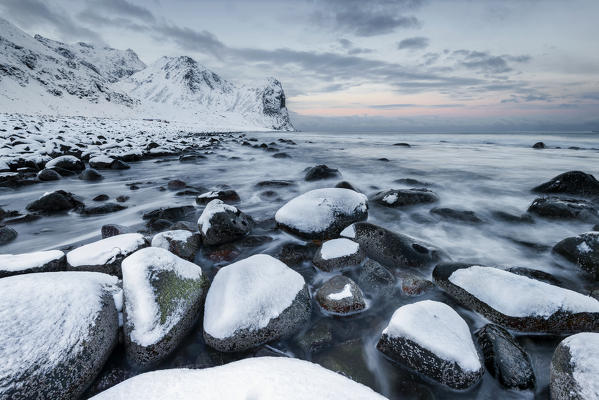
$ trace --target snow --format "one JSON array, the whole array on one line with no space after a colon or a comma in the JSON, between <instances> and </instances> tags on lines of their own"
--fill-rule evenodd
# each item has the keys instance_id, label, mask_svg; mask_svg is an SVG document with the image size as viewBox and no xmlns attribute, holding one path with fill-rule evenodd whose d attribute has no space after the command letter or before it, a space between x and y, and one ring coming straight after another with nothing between
<instances>
[{"instance_id":1,"label":"snow","mask_svg":"<svg viewBox=\"0 0 599 400\"><path fill-rule=\"evenodd\" d=\"M352 297L351 286L350 284L346 284L341 292L336 293L332 293L327 296L329 299L337 301L340 300L350 297Z\"/></svg>"},{"instance_id":2,"label":"snow","mask_svg":"<svg viewBox=\"0 0 599 400\"><path fill-rule=\"evenodd\" d=\"M468 325L450 306L440 302L428 300L402 306L394 312L388 325L382 332L392 338L405 338L430 351L442 359L457 363L464 371L477 371L481 369L481 365L477 351L474 345Z\"/></svg>"},{"instance_id":3,"label":"snow","mask_svg":"<svg viewBox=\"0 0 599 400\"><path fill-rule=\"evenodd\" d=\"M0 270L9 271L13 272L42 267L44 265L52 261L57 260L64 256L64 252L57 250L52 250L48 251L44 251L12 255L14 254L0 254Z\"/></svg>"},{"instance_id":4,"label":"snow","mask_svg":"<svg viewBox=\"0 0 599 400\"><path fill-rule=\"evenodd\" d=\"M355 239L356 235L355 227L354 224L352 224L341 231L340 236L344 237L349 238Z\"/></svg>"},{"instance_id":5,"label":"snow","mask_svg":"<svg viewBox=\"0 0 599 400\"><path fill-rule=\"evenodd\" d=\"M584 332L570 336L563 340L562 344L568 347L571 357L571 363L573 367L573 376L580 388L581 399L599 399L599 363L596 361L599 360L599 333Z\"/></svg>"},{"instance_id":6,"label":"snow","mask_svg":"<svg viewBox=\"0 0 599 400\"><path fill-rule=\"evenodd\" d=\"M106 164L111 164L114 160L113 158L105 155L100 155L92 157L89 160L89 164L97 163Z\"/></svg>"},{"instance_id":7,"label":"snow","mask_svg":"<svg viewBox=\"0 0 599 400\"><path fill-rule=\"evenodd\" d=\"M173 271L179 278L197 280L202 277L202 269L197 265L182 259L164 249L156 247L149 247L139 250L122 261L123 287L127 316L131 321L133 329L130 334L131 340L143 346L148 346L156 343L163 338L182 317L183 309L179 308L172 311L164 323L160 323L161 314L151 282L158 271Z\"/></svg>"},{"instance_id":8,"label":"snow","mask_svg":"<svg viewBox=\"0 0 599 400\"><path fill-rule=\"evenodd\" d=\"M459 269L451 274L449 281L465 290L480 300L504 315L515 317L526 317L535 316L547 318L559 311L574 313L587 312L599 312L599 301L589 296L543 282L495 268L479 266L471 266L471 267Z\"/></svg>"},{"instance_id":9,"label":"snow","mask_svg":"<svg viewBox=\"0 0 599 400\"><path fill-rule=\"evenodd\" d=\"M216 199L208 203L200 216L198 220L198 224L202 233L206 234L211 226L211 222L210 222L214 215L224 212L229 211L236 213L239 211L236 207L226 204L222 200Z\"/></svg>"},{"instance_id":10,"label":"snow","mask_svg":"<svg viewBox=\"0 0 599 400\"><path fill-rule=\"evenodd\" d=\"M75 354L83 350L86 343L89 326L94 324L102 307L102 297L105 293L120 291L117 285L117 278L106 274L91 272L49 272L21 275L0 279L0 360L0 377L15 377L31 373L28 369L35 365L40 372L50 371L56 366L69 354Z\"/></svg>"},{"instance_id":11,"label":"snow","mask_svg":"<svg viewBox=\"0 0 599 400\"><path fill-rule=\"evenodd\" d=\"M382 400L386 398L367 387L341 375L310 362L297 359L281 357L256 357L242 360L216 367L197 370L187 369L174 369L149 372L129 379L92 398L96 400L116 400L133 399L156 400L175 398L182 400L192 399L213 400L222 400L226 399L237 400L245 399L294 400L316 399L323 400L353 399L368 400Z\"/></svg>"},{"instance_id":12,"label":"snow","mask_svg":"<svg viewBox=\"0 0 599 400\"><path fill-rule=\"evenodd\" d=\"M359 244L348 239L341 238L327 241L322 244L320 251L322 259L327 260L353 255L359 251Z\"/></svg>"},{"instance_id":13,"label":"snow","mask_svg":"<svg viewBox=\"0 0 599 400\"><path fill-rule=\"evenodd\" d=\"M352 190L340 188L325 188L321 189L316 189L305 193L291 200L276 212L275 219L278 223L289 226L301 232L320 232L329 228L333 223L337 215L350 215L357 211L363 212L367 210L367 198L364 194L358 193Z\"/></svg>"},{"instance_id":14,"label":"snow","mask_svg":"<svg viewBox=\"0 0 599 400\"><path fill-rule=\"evenodd\" d=\"M588 245L586 241L582 241L577 247L578 251L583 254L588 253L592 251L592 248Z\"/></svg>"},{"instance_id":15,"label":"snow","mask_svg":"<svg viewBox=\"0 0 599 400\"><path fill-rule=\"evenodd\" d=\"M218 197L219 193L218 191L210 191L199 195L198 198L204 199L205 198L214 198Z\"/></svg>"},{"instance_id":16,"label":"snow","mask_svg":"<svg viewBox=\"0 0 599 400\"><path fill-rule=\"evenodd\" d=\"M393 204L396 202L398 198L398 194L396 193L391 193L393 194L389 194L383 197L382 201L386 202L388 204Z\"/></svg>"},{"instance_id":17,"label":"snow","mask_svg":"<svg viewBox=\"0 0 599 400\"><path fill-rule=\"evenodd\" d=\"M76 163L80 161L79 159L71 155L64 155L53 159L46 163L45 168L54 168L59 163L65 161Z\"/></svg>"},{"instance_id":18,"label":"snow","mask_svg":"<svg viewBox=\"0 0 599 400\"><path fill-rule=\"evenodd\" d=\"M151 242L151 247L157 247L162 248L168 250L170 247L170 241L177 241L186 242L193 234L192 232L185 230L174 230L170 231L166 231L156 234L153 238Z\"/></svg>"},{"instance_id":19,"label":"snow","mask_svg":"<svg viewBox=\"0 0 599 400\"><path fill-rule=\"evenodd\" d=\"M268 255L258 254L232 264L220 269L214 278L206 298L204 320L204 330L210 335L216 338L223 339L231 336L238 330L245 329L256 330L266 327L271 319L275 318L291 305L296 296L303 288L305 284L304 278L298 273L288 267L282 262Z\"/></svg>"},{"instance_id":20,"label":"snow","mask_svg":"<svg viewBox=\"0 0 599 400\"><path fill-rule=\"evenodd\" d=\"M145 244L144 236L138 233L128 233L107 238L79 247L67 253L67 261L70 266L75 267L95 265L104 265L114 262L118 256L126 256L135 251Z\"/></svg>"}]
</instances>

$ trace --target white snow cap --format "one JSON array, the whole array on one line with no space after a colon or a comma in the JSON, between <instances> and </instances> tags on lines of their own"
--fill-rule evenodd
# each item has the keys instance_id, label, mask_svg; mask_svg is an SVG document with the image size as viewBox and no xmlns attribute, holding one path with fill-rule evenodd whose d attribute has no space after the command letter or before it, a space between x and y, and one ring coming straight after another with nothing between
<instances>
[{"instance_id":1,"label":"white snow cap","mask_svg":"<svg viewBox=\"0 0 599 400\"><path fill-rule=\"evenodd\" d=\"M119 292L116 277L96 272L48 272L21 275L0 279L0 362L0 377L15 377L25 373L33 366L42 371L50 371L60 363L67 353L75 354L85 345L89 327L94 324L102 308L102 298L104 294Z\"/></svg>"},{"instance_id":2,"label":"white snow cap","mask_svg":"<svg viewBox=\"0 0 599 400\"><path fill-rule=\"evenodd\" d=\"M132 322L133 329L130 335L132 340L142 346L148 346L160 341L181 318L183 310L175 309L163 324L160 320L160 311L153 288L150 283L153 278L153 271L173 271L180 279L201 279L202 271L199 266L180 258L164 249L156 247L149 247L140 250L125 258L122 263L123 286L127 316Z\"/></svg>"},{"instance_id":3,"label":"white snow cap","mask_svg":"<svg viewBox=\"0 0 599 400\"><path fill-rule=\"evenodd\" d=\"M321 247L320 252L322 259L326 260L338 258L355 254L359 251L359 244L348 239L342 238L338 239L335 239L324 242Z\"/></svg>"},{"instance_id":4,"label":"white snow cap","mask_svg":"<svg viewBox=\"0 0 599 400\"><path fill-rule=\"evenodd\" d=\"M221 213L226 211L230 211L235 213L239 210L236 207L226 204L220 199L215 199L208 203L200 216L198 220L198 225L202 233L206 234L211 226L210 222L212 218L215 214Z\"/></svg>"},{"instance_id":5,"label":"white snow cap","mask_svg":"<svg viewBox=\"0 0 599 400\"><path fill-rule=\"evenodd\" d=\"M93 265L104 265L115 261L116 257L120 255L127 256L138 249L145 244L144 236L138 233L128 233L110 237L79 247L67 253L67 261L70 266L75 267Z\"/></svg>"},{"instance_id":6,"label":"white snow cap","mask_svg":"<svg viewBox=\"0 0 599 400\"><path fill-rule=\"evenodd\" d=\"M351 224L351 225L347 227L342 231L341 230L340 236L348 238L355 239L356 233L355 228L355 224Z\"/></svg>"},{"instance_id":7,"label":"white snow cap","mask_svg":"<svg viewBox=\"0 0 599 400\"><path fill-rule=\"evenodd\" d=\"M151 242L151 247L158 247L163 248L168 250L170 248L170 244L169 240L180 241L184 242L188 240L193 234L192 232L185 230L173 230L157 233L153 238Z\"/></svg>"},{"instance_id":8,"label":"white snow cap","mask_svg":"<svg viewBox=\"0 0 599 400\"><path fill-rule=\"evenodd\" d=\"M585 332L570 336L563 340L562 344L568 347L571 357L571 362L573 365L573 377L580 387L580 392L583 399L595 400L599 398L599 333Z\"/></svg>"},{"instance_id":9,"label":"white snow cap","mask_svg":"<svg viewBox=\"0 0 599 400\"><path fill-rule=\"evenodd\" d=\"M258 254L232 264L220 269L214 278L206 298L204 318L204 330L210 335L216 338L223 339L232 336L237 330L246 329L256 330L266 327L271 320L277 317L290 306L298 293L303 289L305 282L302 276L277 259L265 254Z\"/></svg>"},{"instance_id":10,"label":"white snow cap","mask_svg":"<svg viewBox=\"0 0 599 400\"><path fill-rule=\"evenodd\" d=\"M332 293L327 296L329 299L337 301L340 300L347 298L352 297L351 284L346 284L342 290L341 292L336 293Z\"/></svg>"},{"instance_id":11,"label":"white snow cap","mask_svg":"<svg viewBox=\"0 0 599 400\"><path fill-rule=\"evenodd\" d=\"M426 300L402 306L394 312L388 325L382 332L390 337L405 338L430 351L442 359L457 363L464 371L478 371L481 367L480 360L472 339L471 333L467 324L450 306L440 302L430 300Z\"/></svg>"},{"instance_id":12,"label":"white snow cap","mask_svg":"<svg viewBox=\"0 0 599 400\"><path fill-rule=\"evenodd\" d=\"M64 155L53 159L46 163L45 168L52 168L56 166L59 162L65 161L76 162L80 161L79 159L74 156L70 155Z\"/></svg>"},{"instance_id":13,"label":"white snow cap","mask_svg":"<svg viewBox=\"0 0 599 400\"><path fill-rule=\"evenodd\" d=\"M217 367L202 369L176 369L153 371L133 377L93 397L94 400L114 400L121 399L140 400L187 399L218 400L266 399L271 400L304 400L308 399L329 400L345 399L350 400L384 400L385 398L371 389L344 376L307 361L281 357L259 357L245 359Z\"/></svg>"},{"instance_id":14,"label":"white snow cap","mask_svg":"<svg viewBox=\"0 0 599 400\"><path fill-rule=\"evenodd\" d=\"M38 268L52 261L58 260L65 255L63 252L58 250L51 250L49 251L44 251L20 254L12 255L14 254L0 254L0 270L15 272L34 268Z\"/></svg>"},{"instance_id":15,"label":"white snow cap","mask_svg":"<svg viewBox=\"0 0 599 400\"><path fill-rule=\"evenodd\" d=\"M276 222L293 228L303 232L320 232L329 228L333 223L337 215L341 214L350 215L357 211L365 212L367 209L367 198L364 194L358 193L352 190L340 188L326 188L312 190L301 195L291 200L276 212L275 217Z\"/></svg>"},{"instance_id":16,"label":"white snow cap","mask_svg":"<svg viewBox=\"0 0 599 400\"><path fill-rule=\"evenodd\" d=\"M589 296L533 279L496 268L479 266L471 266L471 267L459 269L451 274L449 281L465 290L494 309L505 315L515 317L523 317L536 316L548 318L559 310L574 313L587 312L599 312L599 301Z\"/></svg>"}]
</instances>

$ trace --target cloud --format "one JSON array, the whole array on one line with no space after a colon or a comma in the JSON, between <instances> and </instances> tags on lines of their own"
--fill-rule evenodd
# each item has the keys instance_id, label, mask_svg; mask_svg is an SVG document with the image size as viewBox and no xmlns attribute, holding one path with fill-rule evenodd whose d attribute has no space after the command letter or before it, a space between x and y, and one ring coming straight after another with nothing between
<instances>
[{"instance_id":1,"label":"cloud","mask_svg":"<svg viewBox=\"0 0 599 400\"><path fill-rule=\"evenodd\" d=\"M459 65L468 69L475 70L485 73L492 74L503 74L513 71L513 69L508 62L525 63L531 60L530 55L522 55L518 56L504 55L499 56L493 55L488 52L484 52L473 50L466 50L462 49L451 52L451 56L458 59L458 63Z\"/></svg>"},{"instance_id":2,"label":"cloud","mask_svg":"<svg viewBox=\"0 0 599 400\"><path fill-rule=\"evenodd\" d=\"M338 39L338 42L341 46L346 52L347 54L351 55L366 54L371 53L374 51L372 49L355 47L352 41L349 40L344 38L340 38L342 39Z\"/></svg>"},{"instance_id":3,"label":"cloud","mask_svg":"<svg viewBox=\"0 0 599 400\"><path fill-rule=\"evenodd\" d=\"M383 110L390 110L410 108L457 108L464 107L464 104L460 103L448 104L439 104L429 105L417 104L413 104L407 103L409 104L389 104L373 105L369 105L368 108Z\"/></svg>"},{"instance_id":4,"label":"cloud","mask_svg":"<svg viewBox=\"0 0 599 400\"><path fill-rule=\"evenodd\" d=\"M411 50L422 49L428 47L429 43L429 39L425 37L410 37L412 38L407 38L400 41L397 45L398 49L402 50L403 49L413 49Z\"/></svg>"},{"instance_id":5,"label":"cloud","mask_svg":"<svg viewBox=\"0 0 599 400\"><path fill-rule=\"evenodd\" d=\"M185 27L180 27L170 23L161 23L152 28L152 30L157 39L160 40L165 38L174 42L182 48L188 50L212 54L220 59L226 47L215 35L207 31L198 31Z\"/></svg>"},{"instance_id":6,"label":"cloud","mask_svg":"<svg viewBox=\"0 0 599 400\"><path fill-rule=\"evenodd\" d=\"M21 27L30 28L40 26L46 26L54 29L60 34L62 39L73 37L80 38L77 40L88 40L98 44L105 44L100 35L93 31L81 25L72 19L69 14L54 4L50 7L44 2L37 0L1 0L0 7L2 7L7 15L10 15L13 22L17 22Z\"/></svg>"},{"instance_id":7,"label":"cloud","mask_svg":"<svg viewBox=\"0 0 599 400\"><path fill-rule=\"evenodd\" d=\"M150 23L155 21L156 19L152 12L145 8L134 4L126 0L90 0L88 1L93 9L101 9L111 13L115 13L120 17L131 17Z\"/></svg>"}]
</instances>

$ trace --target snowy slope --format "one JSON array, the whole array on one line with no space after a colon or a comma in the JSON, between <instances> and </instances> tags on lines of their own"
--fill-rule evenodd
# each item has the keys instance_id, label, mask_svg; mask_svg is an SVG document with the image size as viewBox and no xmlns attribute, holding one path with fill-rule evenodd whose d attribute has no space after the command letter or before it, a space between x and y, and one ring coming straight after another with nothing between
<instances>
[{"instance_id":1,"label":"snowy slope","mask_svg":"<svg viewBox=\"0 0 599 400\"><path fill-rule=\"evenodd\" d=\"M8 113L72 116L77 115L95 117L160 119L198 124L198 129L231 131L240 129L293 130L285 104L285 96L280 82L271 78L258 88L250 88L227 81L188 57L162 57L147 68L131 49L125 51L79 43L69 45L36 35L34 39L4 19L0 18L0 111Z\"/></svg>"}]
</instances>

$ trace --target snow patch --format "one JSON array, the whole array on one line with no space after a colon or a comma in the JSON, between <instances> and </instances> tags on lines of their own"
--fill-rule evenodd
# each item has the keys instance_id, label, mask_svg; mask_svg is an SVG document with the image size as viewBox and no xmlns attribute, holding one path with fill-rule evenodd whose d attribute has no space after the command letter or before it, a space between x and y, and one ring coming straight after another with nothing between
<instances>
[{"instance_id":1,"label":"snow patch","mask_svg":"<svg viewBox=\"0 0 599 400\"><path fill-rule=\"evenodd\" d=\"M127 256L138 249L145 244L144 236L138 233L127 233L100 240L77 248L67 253L67 261L70 266L75 267L95 265L102 265L109 264L115 261L118 256Z\"/></svg>"},{"instance_id":2,"label":"snow patch","mask_svg":"<svg viewBox=\"0 0 599 400\"><path fill-rule=\"evenodd\" d=\"M222 200L216 199L208 203L200 216L198 220L198 224L203 234L207 233L211 226L211 220L216 214L225 212L230 211L234 213L238 213L238 209L236 207L226 204Z\"/></svg>"},{"instance_id":3,"label":"snow patch","mask_svg":"<svg viewBox=\"0 0 599 400\"><path fill-rule=\"evenodd\" d=\"M355 254L359 251L359 244L348 239L342 238L327 241L323 243L320 251L322 259L327 260L348 256Z\"/></svg>"},{"instance_id":4,"label":"snow patch","mask_svg":"<svg viewBox=\"0 0 599 400\"><path fill-rule=\"evenodd\" d=\"M571 362L573 365L573 377L580 387L581 398L586 399L599 399L599 333L584 332L570 336L561 343L568 347L571 357Z\"/></svg>"},{"instance_id":5,"label":"snow patch","mask_svg":"<svg viewBox=\"0 0 599 400\"><path fill-rule=\"evenodd\" d=\"M13 272L31 269L35 268L39 268L48 263L53 261L58 260L64 256L64 252L57 250L49 250L51 251L46 251L18 254L15 255L11 254L0 254L0 270L9 271Z\"/></svg>"},{"instance_id":6,"label":"snow patch","mask_svg":"<svg viewBox=\"0 0 599 400\"><path fill-rule=\"evenodd\" d=\"M337 301L340 300L350 297L352 297L351 286L350 284L346 284L341 292L336 293L332 293L327 296L329 299Z\"/></svg>"},{"instance_id":7,"label":"snow patch","mask_svg":"<svg viewBox=\"0 0 599 400\"><path fill-rule=\"evenodd\" d=\"M192 232L185 230L173 230L171 231L166 231L156 234L153 238L151 242L151 247L157 247L169 250L170 246L170 241L177 241L186 242L193 234Z\"/></svg>"}]
</instances>

